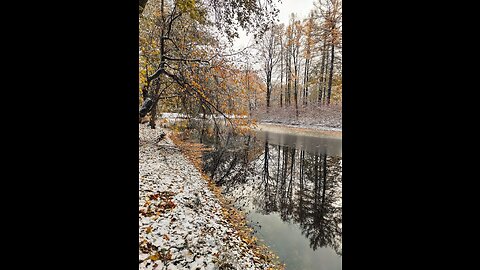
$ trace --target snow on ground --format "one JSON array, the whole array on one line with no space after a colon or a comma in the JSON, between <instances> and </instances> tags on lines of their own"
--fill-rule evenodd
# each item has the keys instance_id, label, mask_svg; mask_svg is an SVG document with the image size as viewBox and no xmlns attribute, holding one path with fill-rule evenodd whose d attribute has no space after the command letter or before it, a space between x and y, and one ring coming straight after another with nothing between
<instances>
[{"instance_id":1,"label":"snow on ground","mask_svg":"<svg viewBox=\"0 0 480 270\"><path fill-rule=\"evenodd\" d=\"M168 137L159 141L158 137L162 130L157 128L153 130L143 125L139 125L140 132L139 137L139 239L140 243L139 256L139 269L266 269L272 266L260 263L254 261L254 254L247 244L241 240L237 233L227 221L222 217L222 208L215 196L211 192L197 170L181 153Z\"/></svg>"},{"instance_id":2,"label":"snow on ground","mask_svg":"<svg viewBox=\"0 0 480 270\"><path fill-rule=\"evenodd\" d=\"M337 105L325 106L317 106L311 105L308 107L300 107L298 118L296 116L296 112L294 106L283 108L270 108L268 114L265 109L266 108L259 109L252 114L260 123L271 123L304 128L325 129L341 131L342 127L342 107Z\"/></svg>"}]
</instances>

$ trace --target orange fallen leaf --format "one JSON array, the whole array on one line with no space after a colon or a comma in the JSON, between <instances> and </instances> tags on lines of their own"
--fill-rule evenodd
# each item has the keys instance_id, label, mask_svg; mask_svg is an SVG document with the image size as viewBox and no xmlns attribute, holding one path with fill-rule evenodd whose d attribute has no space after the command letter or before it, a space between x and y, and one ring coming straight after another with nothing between
<instances>
[{"instance_id":1,"label":"orange fallen leaf","mask_svg":"<svg viewBox=\"0 0 480 270\"><path fill-rule=\"evenodd\" d=\"M160 259L160 257L158 253L154 254L156 255L152 255L149 257L152 261L156 261Z\"/></svg>"}]
</instances>

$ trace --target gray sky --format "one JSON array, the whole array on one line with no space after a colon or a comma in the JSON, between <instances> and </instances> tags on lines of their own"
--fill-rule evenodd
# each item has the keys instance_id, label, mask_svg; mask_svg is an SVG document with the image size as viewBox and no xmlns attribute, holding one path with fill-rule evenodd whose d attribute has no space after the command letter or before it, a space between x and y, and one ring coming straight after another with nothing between
<instances>
[{"instance_id":1,"label":"gray sky","mask_svg":"<svg viewBox=\"0 0 480 270\"><path fill-rule=\"evenodd\" d=\"M291 13L296 13L299 18L306 18L309 12L313 9L314 5L314 0L282 0L283 3L279 5L280 12L279 17L280 23L288 24L288 20Z\"/></svg>"},{"instance_id":2,"label":"gray sky","mask_svg":"<svg viewBox=\"0 0 480 270\"><path fill-rule=\"evenodd\" d=\"M288 23L289 17L292 12L297 14L298 18L302 19L306 18L310 10L312 10L314 6L314 0L282 0L282 4L276 4L280 11L279 16L279 22L287 25ZM245 33L241 29L240 34L240 38L234 41L234 49L240 49L248 45L253 36L246 36Z\"/></svg>"}]
</instances>

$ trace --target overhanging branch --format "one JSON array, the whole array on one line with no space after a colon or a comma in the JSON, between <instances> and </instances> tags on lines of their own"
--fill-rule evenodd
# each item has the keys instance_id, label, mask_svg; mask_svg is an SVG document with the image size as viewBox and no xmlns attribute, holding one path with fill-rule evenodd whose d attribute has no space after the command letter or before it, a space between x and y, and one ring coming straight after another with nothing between
<instances>
[{"instance_id":1,"label":"overhanging branch","mask_svg":"<svg viewBox=\"0 0 480 270\"><path fill-rule=\"evenodd\" d=\"M149 1L147 0L139 0L139 14L142 14L147 2Z\"/></svg>"},{"instance_id":2,"label":"overhanging branch","mask_svg":"<svg viewBox=\"0 0 480 270\"><path fill-rule=\"evenodd\" d=\"M174 74L171 74L165 71L164 70L164 74L171 78L180 86L187 90L187 92L191 94L189 91L189 89L193 90L197 97L198 97L202 100L201 101L207 104L216 111L222 115L225 119L229 121L230 124L234 125L230 118L224 114L224 113L208 100L200 94L199 90L198 90L185 81L180 79L179 77Z\"/></svg>"},{"instance_id":3,"label":"overhanging branch","mask_svg":"<svg viewBox=\"0 0 480 270\"><path fill-rule=\"evenodd\" d=\"M190 62L203 62L209 64L209 61L208 60L198 59L191 59L175 58L167 56L164 56L165 59L173 61Z\"/></svg>"},{"instance_id":4,"label":"overhanging branch","mask_svg":"<svg viewBox=\"0 0 480 270\"><path fill-rule=\"evenodd\" d=\"M153 80L157 78L162 74L166 72L165 71L163 68L159 68L156 72L149 77L147 77L147 82L151 82Z\"/></svg>"}]
</instances>

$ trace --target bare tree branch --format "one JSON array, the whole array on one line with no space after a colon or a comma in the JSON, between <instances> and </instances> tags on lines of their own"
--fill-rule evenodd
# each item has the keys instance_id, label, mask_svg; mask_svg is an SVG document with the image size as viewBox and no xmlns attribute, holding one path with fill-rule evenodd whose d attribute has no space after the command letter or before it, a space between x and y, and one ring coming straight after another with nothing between
<instances>
[{"instance_id":1,"label":"bare tree branch","mask_svg":"<svg viewBox=\"0 0 480 270\"><path fill-rule=\"evenodd\" d=\"M163 38L169 38L170 36L171 31L172 27L174 21L182 15L181 11L179 14L178 14L170 20L167 32L167 36ZM175 6L175 7L172 13L172 15L175 13L176 5Z\"/></svg>"},{"instance_id":2,"label":"bare tree branch","mask_svg":"<svg viewBox=\"0 0 480 270\"><path fill-rule=\"evenodd\" d=\"M178 97L181 97L183 95L173 95L169 96L162 96L157 99L166 99Z\"/></svg>"},{"instance_id":3,"label":"bare tree branch","mask_svg":"<svg viewBox=\"0 0 480 270\"><path fill-rule=\"evenodd\" d=\"M142 14L145 7L148 1L149 0L139 0L139 14Z\"/></svg>"},{"instance_id":4,"label":"bare tree branch","mask_svg":"<svg viewBox=\"0 0 480 270\"><path fill-rule=\"evenodd\" d=\"M189 59L175 58L167 56L164 56L165 59L173 61L190 62L200 62L209 63L209 61L208 60L198 59Z\"/></svg>"}]
</instances>

